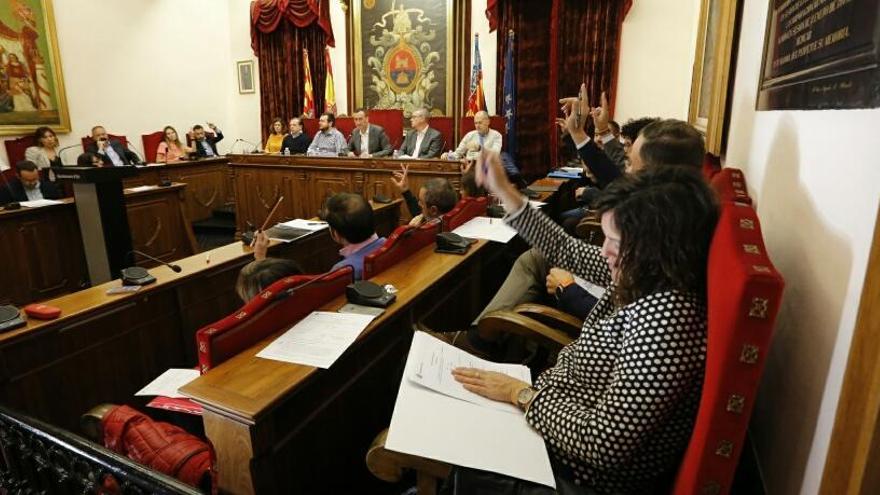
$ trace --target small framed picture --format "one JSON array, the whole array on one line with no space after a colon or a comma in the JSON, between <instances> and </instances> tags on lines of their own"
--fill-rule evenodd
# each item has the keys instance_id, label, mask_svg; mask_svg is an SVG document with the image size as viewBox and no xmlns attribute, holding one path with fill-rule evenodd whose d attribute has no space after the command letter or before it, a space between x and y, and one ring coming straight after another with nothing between
<instances>
[{"instance_id":1,"label":"small framed picture","mask_svg":"<svg viewBox=\"0 0 880 495\"><path fill-rule=\"evenodd\" d=\"M237 61L238 85L239 94L255 93L254 76L254 60Z\"/></svg>"}]
</instances>

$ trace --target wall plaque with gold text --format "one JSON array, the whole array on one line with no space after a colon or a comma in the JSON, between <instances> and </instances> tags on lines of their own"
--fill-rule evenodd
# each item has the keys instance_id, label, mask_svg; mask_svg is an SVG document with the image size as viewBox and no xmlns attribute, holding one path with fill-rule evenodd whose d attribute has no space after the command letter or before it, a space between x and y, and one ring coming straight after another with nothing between
<instances>
[{"instance_id":1,"label":"wall plaque with gold text","mask_svg":"<svg viewBox=\"0 0 880 495\"><path fill-rule=\"evenodd\" d=\"M880 0L771 0L767 24L759 94L757 104L757 110L874 108L880 106L880 10Z\"/></svg>"}]
</instances>

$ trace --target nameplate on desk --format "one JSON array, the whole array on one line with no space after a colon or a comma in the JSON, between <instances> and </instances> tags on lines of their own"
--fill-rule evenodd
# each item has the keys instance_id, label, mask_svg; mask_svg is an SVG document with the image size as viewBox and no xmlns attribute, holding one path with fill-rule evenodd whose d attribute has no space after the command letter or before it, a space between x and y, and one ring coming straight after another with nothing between
<instances>
[{"instance_id":1,"label":"nameplate on desk","mask_svg":"<svg viewBox=\"0 0 880 495\"><path fill-rule=\"evenodd\" d=\"M57 172L56 170L55 175L56 179L61 179L80 180L81 176L78 174Z\"/></svg>"}]
</instances>

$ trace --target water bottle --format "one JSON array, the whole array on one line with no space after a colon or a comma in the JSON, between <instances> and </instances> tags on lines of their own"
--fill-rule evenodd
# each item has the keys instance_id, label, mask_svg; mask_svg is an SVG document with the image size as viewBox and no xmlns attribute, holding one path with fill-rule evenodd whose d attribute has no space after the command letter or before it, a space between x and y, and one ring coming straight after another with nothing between
<instances>
[{"instance_id":1,"label":"water bottle","mask_svg":"<svg viewBox=\"0 0 880 495\"><path fill-rule=\"evenodd\" d=\"M457 161L458 159L456 155L454 150L449 150L449 151L446 156L448 161Z\"/></svg>"},{"instance_id":2,"label":"water bottle","mask_svg":"<svg viewBox=\"0 0 880 495\"><path fill-rule=\"evenodd\" d=\"M290 151L289 148L285 147L283 151L283 155L285 156L289 156L290 155Z\"/></svg>"},{"instance_id":3,"label":"water bottle","mask_svg":"<svg viewBox=\"0 0 880 495\"><path fill-rule=\"evenodd\" d=\"M392 155L394 159L398 159L400 155L400 150L396 149L394 150Z\"/></svg>"}]
</instances>

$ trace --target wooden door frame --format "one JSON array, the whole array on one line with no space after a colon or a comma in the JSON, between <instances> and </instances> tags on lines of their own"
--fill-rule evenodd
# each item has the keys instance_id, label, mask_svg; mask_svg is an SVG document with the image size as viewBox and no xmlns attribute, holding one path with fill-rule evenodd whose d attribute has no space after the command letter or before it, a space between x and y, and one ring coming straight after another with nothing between
<instances>
[{"instance_id":1,"label":"wooden door frame","mask_svg":"<svg viewBox=\"0 0 880 495\"><path fill-rule=\"evenodd\" d=\"M880 209L877 218L854 333L823 475L820 494L869 494L880 493Z\"/></svg>"}]
</instances>

